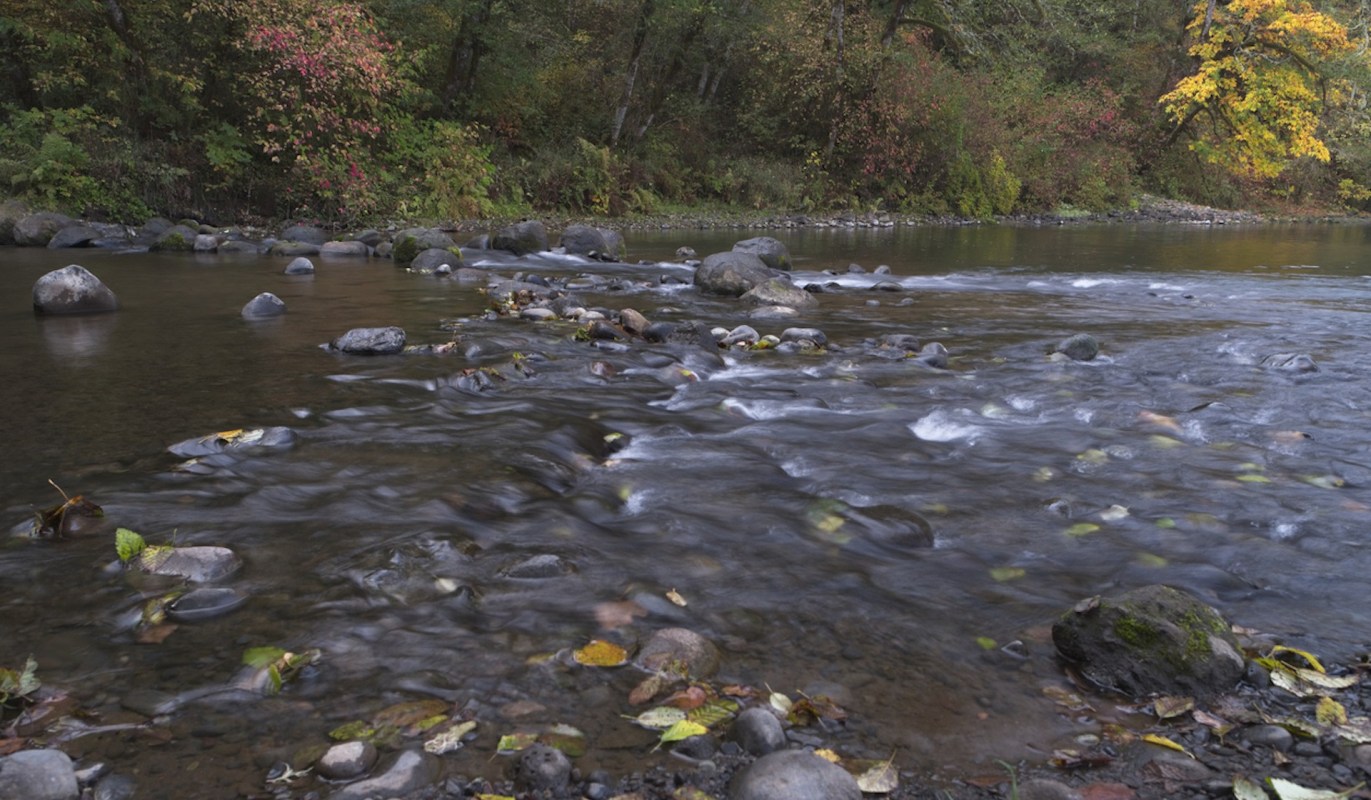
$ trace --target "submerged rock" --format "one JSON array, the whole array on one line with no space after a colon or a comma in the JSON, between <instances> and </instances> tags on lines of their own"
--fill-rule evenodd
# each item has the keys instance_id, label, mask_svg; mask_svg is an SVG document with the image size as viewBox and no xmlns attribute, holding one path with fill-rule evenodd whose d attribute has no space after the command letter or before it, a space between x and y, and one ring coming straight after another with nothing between
<instances>
[{"instance_id":1,"label":"submerged rock","mask_svg":"<svg viewBox=\"0 0 1371 800\"><path fill-rule=\"evenodd\" d=\"M1302 353L1279 353L1264 357L1260 363L1261 368L1283 371L1304 373L1318 371L1319 367L1315 361L1310 355Z\"/></svg>"},{"instance_id":2,"label":"submerged rock","mask_svg":"<svg viewBox=\"0 0 1371 800\"><path fill-rule=\"evenodd\" d=\"M71 758L61 751L49 749L38 749L21 751L5 757L0 757L0 798L7 800L76 800L81 794Z\"/></svg>"},{"instance_id":3,"label":"submerged rock","mask_svg":"<svg viewBox=\"0 0 1371 800\"><path fill-rule=\"evenodd\" d=\"M33 287L33 307L40 314L72 314L110 312L118 309L118 301L115 295L100 279L83 267L75 264L45 274L36 281Z\"/></svg>"},{"instance_id":4,"label":"submerged rock","mask_svg":"<svg viewBox=\"0 0 1371 800\"><path fill-rule=\"evenodd\" d=\"M517 790L528 792L551 792L558 794L564 791L570 779L572 767L570 761L563 752L547 745L539 743L522 750L514 767L514 783Z\"/></svg>"},{"instance_id":5,"label":"submerged rock","mask_svg":"<svg viewBox=\"0 0 1371 800\"><path fill-rule=\"evenodd\" d=\"M800 750L783 750L763 756L736 775L730 785L729 800L861 800L862 793L854 777L841 767L811 752Z\"/></svg>"},{"instance_id":6,"label":"submerged rock","mask_svg":"<svg viewBox=\"0 0 1371 800\"><path fill-rule=\"evenodd\" d=\"M1136 697L1154 693L1188 695L1206 699L1230 689L1244 676L1245 662L1229 624L1214 609L1187 594L1171 587L1152 585L1129 591L1111 598L1093 597L1083 601L1053 624L1053 640L1059 653L1098 686Z\"/></svg>"},{"instance_id":7,"label":"submerged rock","mask_svg":"<svg viewBox=\"0 0 1371 800\"><path fill-rule=\"evenodd\" d=\"M143 572L151 575L180 578L191 582L206 583L223 579L241 569L242 562L236 554L227 548L214 546L194 546L190 547L149 547L131 562Z\"/></svg>"},{"instance_id":8,"label":"submerged rock","mask_svg":"<svg viewBox=\"0 0 1371 800\"><path fill-rule=\"evenodd\" d=\"M776 277L765 280L745 292L741 297L745 301L765 306L783 306L795 308L803 308L817 305L818 301L812 294L799 287L794 286L787 278Z\"/></svg>"},{"instance_id":9,"label":"submerged rock","mask_svg":"<svg viewBox=\"0 0 1371 800\"><path fill-rule=\"evenodd\" d=\"M1065 354L1071 360L1082 361L1089 361L1098 356L1100 349L1098 341L1091 334L1076 334L1059 342L1053 352Z\"/></svg>"},{"instance_id":10,"label":"submerged rock","mask_svg":"<svg viewBox=\"0 0 1371 800\"><path fill-rule=\"evenodd\" d=\"M291 429L283 426L275 426L267 428L243 429L221 432L185 440L171 445L166 449L174 455L184 458L197 458L234 450L283 449L294 445L298 438L297 434Z\"/></svg>"},{"instance_id":11,"label":"submerged rock","mask_svg":"<svg viewBox=\"0 0 1371 800\"><path fill-rule=\"evenodd\" d=\"M542 554L533 556L506 569L503 574L507 577L521 579L539 579L560 577L573 571L573 567L570 563L558 556L551 554Z\"/></svg>"},{"instance_id":12,"label":"submerged rock","mask_svg":"<svg viewBox=\"0 0 1371 800\"><path fill-rule=\"evenodd\" d=\"M332 341L330 347L336 351L358 355L388 355L402 352L406 343L406 333L401 327L391 326L385 327L352 329Z\"/></svg>"},{"instance_id":13,"label":"submerged rock","mask_svg":"<svg viewBox=\"0 0 1371 800\"><path fill-rule=\"evenodd\" d=\"M311 275L315 273L315 266L309 258L301 256L295 258L284 268L284 274L289 275Z\"/></svg>"},{"instance_id":14,"label":"submerged rock","mask_svg":"<svg viewBox=\"0 0 1371 800\"><path fill-rule=\"evenodd\" d=\"M365 800L370 797L387 798L406 795L429 786L438 780L442 772L442 761L437 757L421 751L407 750L400 753L392 763L380 775L348 785L330 796L330 800Z\"/></svg>"},{"instance_id":15,"label":"submerged rock","mask_svg":"<svg viewBox=\"0 0 1371 800\"><path fill-rule=\"evenodd\" d=\"M168 615L173 620L179 622L194 622L214 618L235 610L246 602L247 596L233 589L216 587L202 587L183 594L167 606Z\"/></svg>"},{"instance_id":16,"label":"submerged rock","mask_svg":"<svg viewBox=\"0 0 1371 800\"><path fill-rule=\"evenodd\" d=\"M717 672L720 662L720 655L716 646L699 634L684 628L666 628L654 632L641 648L634 661L641 668L651 672L664 671L696 678L707 678Z\"/></svg>"}]
</instances>

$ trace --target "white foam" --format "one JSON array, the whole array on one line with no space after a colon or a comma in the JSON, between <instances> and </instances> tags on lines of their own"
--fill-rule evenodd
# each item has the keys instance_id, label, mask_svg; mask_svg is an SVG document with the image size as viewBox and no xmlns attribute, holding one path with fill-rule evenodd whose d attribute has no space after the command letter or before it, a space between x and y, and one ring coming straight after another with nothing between
<instances>
[{"instance_id":1,"label":"white foam","mask_svg":"<svg viewBox=\"0 0 1371 800\"><path fill-rule=\"evenodd\" d=\"M922 441L947 442L965 439L973 440L983 431L980 427L964 423L953 418L952 414L943 409L937 409L908 426L913 434Z\"/></svg>"}]
</instances>

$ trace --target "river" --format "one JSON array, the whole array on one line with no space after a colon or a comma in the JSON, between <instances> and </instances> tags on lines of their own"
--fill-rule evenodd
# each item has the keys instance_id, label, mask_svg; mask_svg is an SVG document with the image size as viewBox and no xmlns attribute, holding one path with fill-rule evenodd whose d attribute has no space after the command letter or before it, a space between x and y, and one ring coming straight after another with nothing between
<instances>
[{"instance_id":1,"label":"river","mask_svg":"<svg viewBox=\"0 0 1371 800\"><path fill-rule=\"evenodd\" d=\"M0 543L0 666L16 667L31 653L46 684L67 689L104 722L141 720L121 708L135 691L178 693L231 683L247 647L319 648L320 663L278 696L254 701L235 695L185 706L150 733L89 735L64 745L73 755L108 761L172 796L228 797L261 788L267 765L327 741L327 731L400 701L440 697L476 715L479 736L447 760L454 774L498 774L495 740L520 726L567 723L584 731L590 747L577 766L623 774L665 757L621 718L638 673L577 667L554 655L606 636L628 642L664 626L688 627L720 644L724 682L836 695L850 717L815 739L847 753L886 758L927 777L998 771L995 760L1042 757L1082 728L1043 694L1063 682L1046 631L1055 617L1085 597L1160 582L1190 590L1240 624L1338 661L1371 649L1365 590L1371 510L1371 228L1359 225L1227 227L1173 225L802 230L777 233L794 254L797 283L832 284L797 321L752 320L736 300L698 295L673 253L685 244L706 255L751 234L716 231L629 233L631 265L603 265L551 254L518 260L470 251L467 262L507 275L606 276L576 291L586 307L635 308L654 321L823 329L832 346L824 353L704 350L638 341L606 349L575 338L575 323L486 318L478 285L407 273L384 261L317 261L314 277L284 277L285 259L0 249L0 443L0 507L14 534ZM246 561L230 584L251 598L232 614L182 625L159 644L136 644L128 623L143 597L118 567L110 534L37 542L23 535L33 509L61 501L49 481L101 504L109 520L159 543L227 545ZM28 293L38 275L75 261L94 271L120 296L117 314L74 318L35 318ZM278 425L300 435L295 447L185 465L167 445L226 429ZM412 344L458 341L451 354L353 358L319 348L351 327L402 325ZM888 333L946 345L950 369L926 369L876 343ZM1055 343L1076 332L1095 335L1103 355L1090 363L1048 359ZM240 306L262 290L281 296L289 313L266 323L241 320ZM534 580L509 577L508 568L538 554L560 556L566 575ZM1307 353L1320 368L1304 374L1260 366L1271 353ZM630 599L644 612L624 628L603 630L604 611ZM604 436L618 433L629 446L604 458ZM879 280L898 281L900 292L869 290Z\"/></svg>"}]
</instances>

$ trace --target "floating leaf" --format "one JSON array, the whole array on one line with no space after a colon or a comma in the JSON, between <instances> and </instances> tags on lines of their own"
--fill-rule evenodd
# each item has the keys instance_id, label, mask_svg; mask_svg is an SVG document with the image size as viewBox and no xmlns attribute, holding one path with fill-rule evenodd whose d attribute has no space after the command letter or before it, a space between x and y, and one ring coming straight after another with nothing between
<instances>
[{"instance_id":1,"label":"floating leaf","mask_svg":"<svg viewBox=\"0 0 1371 800\"><path fill-rule=\"evenodd\" d=\"M673 588L666 593L665 596L670 602L680 607L686 607L688 604L684 597Z\"/></svg>"},{"instance_id":2,"label":"floating leaf","mask_svg":"<svg viewBox=\"0 0 1371 800\"><path fill-rule=\"evenodd\" d=\"M1162 696L1156 699L1153 704L1155 712L1159 719L1168 719L1182 715L1193 710L1195 706L1195 700L1191 697Z\"/></svg>"},{"instance_id":3,"label":"floating leaf","mask_svg":"<svg viewBox=\"0 0 1371 800\"><path fill-rule=\"evenodd\" d=\"M1259 783L1241 775L1236 775L1233 779L1233 791L1235 800L1269 800L1269 797Z\"/></svg>"},{"instance_id":4,"label":"floating leaf","mask_svg":"<svg viewBox=\"0 0 1371 800\"><path fill-rule=\"evenodd\" d=\"M1342 800L1360 789L1363 784L1341 792L1329 790L1307 788L1286 780L1277 778L1268 778L1268 783L1276 793L1280 800Z\"/></svg>"},{"instance_id":5,"label":"floating leaf","mask_svg":"<svg viewBox=\"0 0 1371 800\"><path fill-rule=\"evenodd\" d=\"M1072 713L1092 709L1091 705L1075 692L1056 686L1048 686L1043 688L1043 694Z\"/></svg>"},{"instance_id":6,"label":"floating leaf","mask_svg":"<svg viewBox=\"0 0 1371 800\"><path fill-rule=\"evenodd\" d=\"M1108 454L1103 450L1091 448L1077 455L1076 459L1087 464L1096 465L1101 465L1105 463L1109 460Z\"/></svg>"},{"instance_id":7,"label":"floating leaf","mask_svg":"<svg viewBox=\"0 0 1371 800\"><path fill-rule=\"evenodd\" d=\"M1141 421L1159 426L1179 433L1182 429L1174 418L1143 409L1138 416Z\"/></svg>"},{"instance_id":8,"label":"floating leaf","mask_svg":"<svg viewBox=\"0 0 1371 800\"><path fill-rule=\"evenodd\" d=\"M710 698L711 692L699 685L691 685L682 690L675 692L664 700L664 704L686 711L696 708L706 703Z\"/></svg>"},{"instance_id":9,"label":"floating leaf","mask_svg":"<svg viewBox=\"0 0 1371 800\"><path fill-rule=\"evenodd\" d=\"M998 582L1005 582L1026 576L1026 573L1024 569L1016 567L999 567L990 569L990 574L993 579Z\"/></svg>"},{"instance_id":10,"label":"floating leaf","mask_svg":"<svg viewBox=\"0 0 1371 800\"><path fill-rule=\"evenodd\" d=\"M687 719L698 724L711 728L723 721L730 718L736 714L740 706L736 701L724 698L720 698L711 701L687 712Z\"/></svg>"},{"instance_id":11,"label":"floating leaf","mask_svg":"<svg viewBox=\"0 0 1371 800\"><path fill-rule=\"evenodd\" d=\"M1274 645L1268 655L1271 657L1275 657L1283 653L1288 653L1298 656L1308 663L1311 668L1321 673L1326 673L1325 669L1318 659L1312 654L1306 651L1282 645Z\"/></svg>"},{"instance_id":12,"label":"floating leaf","mask_svg":"<svg viewBox=\"0 0 1371 800\"><path fill-rule=\"evenodd\" d=\"M67 524L69 520L81 517L96 518L104 516L102 508L80 495L69 497L52 480L48 482L63 496L64 502L40 512L36 512L32 531L32 535L38 537L55 535L60 536L66 533L72 526Z\"/></svg>"},{"instance_id":13,"label":"floating leaf","mask_svg":"<svg viewBox=\"0 0 1371 800\"><path fill-rule=\"evenodd\" d=\"M249 648L243 653L242 664L258 668L270 665L287 653L283 648L271 646Z\"/></svg>"},{"instance_id":14,"label":"floating leaf","mask_svg":"<svg viewBox=\"0 0 1371 800\"><path fill-rule=\"evenodd\" d=\"M1174 438L1159 434L1154 434L1149 437L1149 441L1154 447L1165 450L1174 449L1183 446L1184 443Z\"/></svg>"},{"instance_id":15,"label":"floating leaf","mask_svg":"<svg viewBox=\"0 0 1371 800\"><path fill-rule=\"evenodd\" d=\"M899 784L898 772L891 762L883 762L867 770L857 777L857 784L863 793L880 794L887 794L896 790Z\"/></svg>"},{"instance_id":16,"label":"floating leaf","mask_svg":"<svg viewBox=\"0 0 1371 800\"><path fill-rule=\"evenodd\" d=\"M683 720L676 723L662 733L658 743L657 748L664 744L683 740L694 736L703 735L709 731L706 727L698 723L687 720Z\"/></svg>"},{"instance_id":17,"label":"floating leaf","mask_svg":"<svg viewBox=\"0 0 1371 800\"><path fill-rule=\"evenodd\" d=\"M1064 530L1064 534L1071 537L1081 537L1100 530L1101 526L1093 523L1077 523Z\"/></svg>"},{"instance_id":18,"label":"floating leaf","mask_svg":"<svg viewBox=\"0 0 1371 800\"><path fill-rule=\"evenodd\" d=\"M1300 477L1303 481L1318 488L1331 489L1338 489L1345 487L1345 481L1337 476L1327 475L1307 475Z\"/></svg>"},{"instance_id":19,"label":"floating leaf","mask_svg":"<svg viewBox=\"0 0 1371 800\"><path fill-rule=\"evenodd\" d=\"M1034 473L1032 479L1036 482L1047 482L1053 479L1056 473L1051 468L1045 467L1039 467Z\"/></svg>"},{"instance_id":20,"label":"floating leaf","mask_svg":"<svg viewBox=\"0 0 1371 800\"><path fill-rule=\"evenodd\" d=\"M577 758L584 755L587 746L585 734L574 726L559 723L551 726L537 737L537 741L561 751L571 758Z\"/></svg>"},{"instance_id":21,"label":"floating leaf","mask_svg":"<svg viewBox=\"0 0 1371 800\"><path fill-rule=\"evenodd\" d=\"M1332 732L1342 739L1354 744L1364 744L1371 743L1371 720L1366 717L1350 718L1343 723L1332 728Z\"/></svg>"},{"instance_id":22,"label":"floating leaf","mask_svg":"<svg viewBox=\"0 0 1371 800\"><path fill-rule=\"evenodd\" d=\"M1248 483L1267 484L1272 483L1271 479L1263 475L1255 473L1246 473L1236 477L1238 481Z\"/></svg>"},{"instance_id":23,"label":"floating leaf","mask_svg":"<svg viewBox=\"0 0 1371 800\"><path fill-rule=\"evenodd\" d=\"M328 732L328 736L335 741L369 740L375 736L376 732L374 728L365 722L358 720L343 724Z\"/></svg>"},{"instance_id":24,"label":"floating leaf","mask_svg":"<svg viewBox=\"0 0 1371 800\"><path fill-rule=\"evenodd\" d=\"M116 532L116 550L119 560L126 563L132 558L140 553L146 546L145 541L141 535L127 528L119 528Z\"/></svg>"},{"instance_id":25,"label":"floating leaf","mask_svg":"<svg viewBox=\"0 0 1371 800\"><path fill-rule=\"evenodd\" d=\"M1121 520L1126 518L1130 515L1129 508L1115 504L1099 513L1100 519L1107 522L1111 522Z\"/></svg>"},{"instance_id":26,"label":"floating leaf","mask_svg":"<svg viewBox=\"0 0 1371 800\"><path fill-rule=\"evenodd\" d=\"M497 752L507 754L524 750L537 742L539 734L531 732L522 732L500 736L497 745Z\"/></svg>"},{"instance_id":27,"label":"floating leaf","mask_svg":"<svg viewBox=\"0 0 1371 800\"><path fill-rule=\"evenodd\" d=\"M594 640L573 653L573 658L577 663L588 666L601 667L618 667L628 662L628 656L626 650L618 645L602 640Z\"/></svg>"},{"instance_id":28,"label":"floating leaf","mask_svg":"<svg viewBox=\"0 0 1371 800\"><path fill-rule=\"evenodd\" d=\"M666 706L659 706L643 712L636 716L622 715L627 719L642 727L653 730L665 730L682 721L686 720L687 714L684 710Z\"/></svg>"},{"instance_id":29,"label":"floating leaf","mask_svg":"<svg viewBox=\"0 0 1371 800\"><path fill-rule=\"evenodd\" d=\"M830 749L825 748L814 751L814 755L824 759L832 763L837 764L841 761L841 757L836 752Z\"/></svg>"},{"instance_id":30,"label":"floating leaf","mask_svg":"<svg viewBox=\"0 0 1371 800\"><path fill-rule=\"evenodd\" d=\"M423 731L447 719L446 713L450 705L443 700L428 699L398 703L385 708L375 714L371 720L377 728L393 727L410 735Z\"/></svg>"},{"instance_id":31,"label":"floating leaf","mask_svg":"<svg viewBox=\"0 0 1371 800\"><path fill-rule=\"evenodd\" d=\"M1189 755L1190 754L1183 746L1168 738L1155 734L1145 734L1140 737L1143 741L1160 746Z\"/></svg>"},{"instance_id":32,"label":"floating leaf","mask_svg":"<svg viewBox=\"0 0 1371 800\"><path fill-rule=\"evenodd\" d=\"M1168 559L1158 555L1146 552L1140 552L1135 557L1136 561L1144 566L1155 568L1159 568L1166 567L1169 563Z\"/></svg>"},{"instance_id":33,"label":"floating leaf","mask_svg":"<svg viewBox=\"0 0 1371 800\"><path fill-rule=\"evenodd\" d=\"M648 676L642 681L630 692L628 700L631 705L641 705L649 702L669 686L675 683L675 679L659 673Z\"/></svg>"},{"instance_id":34,"label":"floating leaf","mask_svg":"<svg viewBox=\"0 0 1371 800\"><path fill-rule=\"evenodd\" d=\"M982 636L976 638L976 642L979 647L984 650L994 650L997 646L997 642L993 638Z\"/></svg>"},{"instance_id":35,"label":"floating leaf","mask_svg":"<svg viewBox=\"0 0 1371 800\"><path fill-rule=\"evenodd\" d=\"M510 796L485 793L480 793L475 796L476 800L516 800L514 797Z\"/></svg>"},{"instance_id":36,"label":"floating leaf","mask_svg":"<svg viewBox=\"0 0 1371 800\"><path fill-rule=\"evenodd\" d=\"M1347 710L1343 705L1329 697L1322 697L1318 702L1315 709L1315 718L1321 724L1329 726L1346 724L1348 720Z\"/></svg>"},{"instance_id":37,"label":"floating leaf","mask_svg":"<svg viewBox=\"0 0 1371 800\"><path fill-rule=\"evenodd\" d=\"M1158 528L1165 529L1175 529L1177 524L1174 519L1168 517L1164 517L1159 519L1154 523Z\"/></svg>"},{"instance_id":38,"label":"floating leaf","mask_svg":"<svg viewBox=\"0 0 1371 800\"><path fill-rule=\"evenodd\" d=\"M25 698L40 688L41 683L36 676L37 663L31 655L26 659L25 668L21 671L0 668L0 705L8 703L12 698Z\"/></svg>"},{"instance_id":39,"label":"floating leaf","mask_svg":"<svg viewBox=\"0 0 1371 800\"><path fill-rule=\"evenodd\" d=\"M438 734L424 743L424 750L435 755L440 755L458 750L464 746L463 737L477 727L477 722L473 719L456 725Z\"/></svg>"}]
</instances>

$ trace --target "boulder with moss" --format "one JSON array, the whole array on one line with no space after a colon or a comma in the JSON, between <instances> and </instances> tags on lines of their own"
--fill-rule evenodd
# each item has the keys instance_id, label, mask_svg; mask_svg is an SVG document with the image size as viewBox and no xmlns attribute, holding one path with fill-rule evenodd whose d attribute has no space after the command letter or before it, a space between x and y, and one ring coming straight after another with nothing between
<instances>
[{"instance_id":1,"label":"boulder with moss","mask_svg":"<svg viewBox=\"0 0 1371 800\"><path fill-rule=\"evenodd\" d=\"M1053 625L1053 640L1060 655L1097 686L1137 698L1154 694L1188 695L1206 699L1232 689L1244 674L1245 661L1230 625L1216 610L1183 591L1154 584L1107 598L1096 596L1080 602Z\"/></svg>"}]
</instances>

